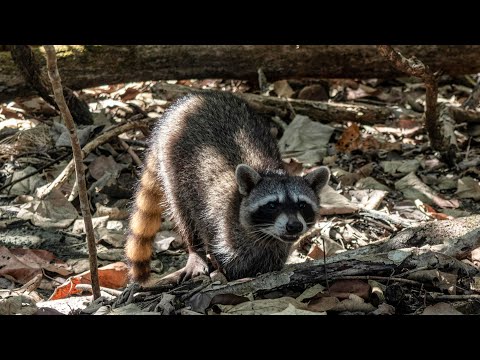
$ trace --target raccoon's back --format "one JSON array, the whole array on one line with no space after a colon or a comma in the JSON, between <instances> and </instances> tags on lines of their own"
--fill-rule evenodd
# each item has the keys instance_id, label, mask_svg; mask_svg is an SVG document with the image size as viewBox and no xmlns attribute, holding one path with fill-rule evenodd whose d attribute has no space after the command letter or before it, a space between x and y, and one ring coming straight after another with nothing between
<instances>
[{"instance_id":1,"label":"raccoon's back","mask_svg":"<svg viewBox=\"0 0 480 360\"><path fill-rule=\"evenodd\" d=\"M259 170L277 170L281 164L280 157L277 146L264 120L252 110L246 102L232 94L220 92L203 92L191 94L179 100L166 111L158 125L153 138L161 161L167 156L178 161L178 165L182 167L188 165L210 166L207 155L212 155L217 158L222 158L227 165L234 168L241 163L245 163Z\"/></svg>"}]
</instances>

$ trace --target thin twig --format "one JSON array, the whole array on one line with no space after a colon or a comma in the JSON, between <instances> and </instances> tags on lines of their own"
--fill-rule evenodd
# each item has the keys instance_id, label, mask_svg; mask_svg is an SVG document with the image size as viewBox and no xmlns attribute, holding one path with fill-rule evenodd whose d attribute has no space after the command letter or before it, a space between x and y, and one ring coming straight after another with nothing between
<instances>
[{"instance_id":1,"label":"thin twig","mask_svg":"<svg viewBox=\"0 0 480 360\"><path fill-rule=\"evenodd\" d=\"M121 291L114 289L104 287L100 287L100 290L103 291L108 294L114 296L118 296L122 294L122 291ZM78 290L92 291L92 286L89 284L78 284L75 286Z\"/></svg>"},{"instance_id":2,"label":"thin twig","mask_svg":"<svg viewBox=\"0 0 480 360\"><path fill-rule=\"evenodd\" d=\"M431 297L435 300L445 300L449 301L468 300L472 299L479 300L480 302L480 295L476 294L464 295L454 295L434 294L430 294Z\"/></svg>"},{"instance_id":3,"label":"thin twig","mask_svg":"<svg viewBox=\"0 0 480 360\"><path fill-rule=\"evenodd\" d=\"M100 297L100 290L98 274L97 259L97 252L93 227L86 184L82 150L77 136L76 127L71 114L64 97L60 76L57 66L57 60L55 48L52 44L44 46L46 52L48 73L52 86L55 98L63 119L69 131L71 141L73 156L75 163L76 178L78 183L80 206L84 220L84 226L87 239L91 277L92 289L94 300Z\"/></svg>"},{"instance_id":4,"label":"thin twig","mask_svg":"<svg viewBox=\"0 0 480 360\"><path fill-rule=\"evenodd\" d=\"M399 278L388 277L378 276L372 276L366 275L368 276L342 276L333 278L333 280L380 280L389 281L400 282L413 285L423 285L422 283L415 281L407 279Z\"/></svg>"},{"instance_id":5,"label":"thin twig","mask_svg":"<svg viewBox=\"0 0 480 360\"><path fill-rule=\"evenodd\" d=\"M413 76L421 78L425 82L426 93L425 124L432 147L436 150L445 150L441 133L437 125L437 106L438 86L437 79L435 75L428 66L424 65L421 61L414 57L408 59L388 45L378 45L377 48L380 54L388 60L399 70Z\"/></svg>"},{"instance_id":6,"label":"thin twig","mask_svg":"<svg viewBox=\"0 0 480 360\"><path fill-rule=\"evenodd\" d=\"M118 137L118 139L121 145L128 153L137 166L141 166L142 164L142 162L138 156L128 144L122 139Z\"/></svg>"},{"instance_id":7,"label":"thin twig","mask_svg":"<svg viewBox=\"0 0 480 360\"><path fill-rule=\"evenodd\" d=\"M51 166L60 161L71 155L71 153L67 153L63 155L56 159L51 161L43 166L39 168L35 171L13 181L1 187L0 186L0 191L1 191L6 188L11 186L34 175Z\"/></svg>"}]
</instances>

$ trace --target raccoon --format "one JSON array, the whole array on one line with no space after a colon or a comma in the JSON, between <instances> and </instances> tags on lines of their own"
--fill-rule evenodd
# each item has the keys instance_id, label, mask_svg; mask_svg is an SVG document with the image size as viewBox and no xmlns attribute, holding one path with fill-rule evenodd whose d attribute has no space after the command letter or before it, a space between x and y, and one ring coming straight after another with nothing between
<instances>
[{"instance_id":1,"label":"raccoon","mask_svg":"<svg viewBox=\"0 0 480 360\"><path fill-rule=\"evenodd\" d=\"M247 103L233 94L224 92L201 92L188 95L178 100L165 112L152 133L144 167L136 194L126 247L126 255L129 261L131 279L142 283L149 278L153 239L161 224L161 214L165 208L170 211L178 231L188 248L188 259L185 267L163 279L167 282L177 283L208 272L215 266L230 280L247 277L253 277L259 274L281 269L284 265L294 242L314 223L319 207L319 192L329 181L330 171L324 165L304 176L289 176L284 168L277 145L265 120L255 113Z\"/></svg>"}]
</instances>

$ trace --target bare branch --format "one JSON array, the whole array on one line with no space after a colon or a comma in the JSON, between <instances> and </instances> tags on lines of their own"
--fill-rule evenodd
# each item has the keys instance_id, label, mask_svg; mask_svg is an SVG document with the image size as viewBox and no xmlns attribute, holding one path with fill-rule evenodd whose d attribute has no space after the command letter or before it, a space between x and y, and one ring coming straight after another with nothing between
<instances>
[{"instance_id":1,"label":"bare branch","mask_svg":"<svg viewBox=\"0 0 480 360\"><path fill-rule=\"evenodd\" d=\"M98 276L97 259L97 252L87 192L83 160L83 153L77 135L75 124L64 97L60 77L57 66L57 62L55 49L52 45L44 46L46 52L48 73L52 86L56 102L70 134L73 156L75 163L76 176L78 184L79 190L80 205L83 217L88 248L93 297L96 299L100 297L100 289Z\"/></svg>"}]
</instances>

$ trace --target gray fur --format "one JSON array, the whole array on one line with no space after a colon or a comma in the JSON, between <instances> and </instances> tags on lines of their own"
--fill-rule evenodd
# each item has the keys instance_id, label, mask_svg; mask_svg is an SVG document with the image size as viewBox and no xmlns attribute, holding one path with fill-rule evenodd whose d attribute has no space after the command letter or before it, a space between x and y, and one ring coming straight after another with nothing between
<instances>
[{"instance_id":1,"label":"gray fur","mask_svg":"<svg viewBox=\"0 0 480 360\"><path fill-rule=\"evenodd\" d=\"M291 200L291 194L298 199L305 198L314 211L318 211L319 199L315 192L329 181L325 169L304 178L288 176L283 166L276 142L272 137L266 122L253 112L246 102L229 93L203 92L183 97L167 110L153 133L150 149L158 159L158 175L165 193L167 203L180 233L189 246L189 252L212 253L229 279L251 276L283 268L293 242L282 241L273 229L271 235L257 231L251 224L252 212L266 204L265 199L277 199L281 204ZM298 210L292 210L292 214L296 214Z\"/></svg>"}]
</instances>

